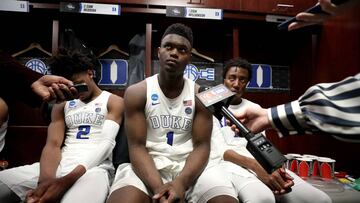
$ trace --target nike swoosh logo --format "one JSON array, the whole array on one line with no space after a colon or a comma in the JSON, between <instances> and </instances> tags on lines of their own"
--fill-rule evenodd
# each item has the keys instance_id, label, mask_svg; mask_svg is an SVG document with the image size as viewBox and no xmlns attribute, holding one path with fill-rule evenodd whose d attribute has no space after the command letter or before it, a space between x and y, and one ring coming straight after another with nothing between
<instances>
[{"instance_id":1,"label":"nike swoosh logo","mask_svg":"<svg viewBox=\"0 0 360 203\"><path fill-rule=\"evenodd\" d=\"M152 103L152 107L153 106L160 104L161 103Z\"/></svg>"}]
</instances>

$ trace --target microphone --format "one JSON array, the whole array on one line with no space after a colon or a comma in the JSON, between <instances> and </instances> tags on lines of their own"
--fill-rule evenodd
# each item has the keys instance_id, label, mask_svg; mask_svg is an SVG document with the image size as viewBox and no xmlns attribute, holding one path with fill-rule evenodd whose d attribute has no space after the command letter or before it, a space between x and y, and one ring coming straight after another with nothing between
<instances>
[{"instance_id":1,"label":"microphone","mask_svg":"<svg viewBox=\"0 0 360 203\"><path fill-rule=\"evenodd\" d=\"M264 169L270 174L282 166L286 160L285 156L281 154L279 150L261 133L254 134L248 129L227 109L235 93L231 91L225 86L221 84L211 88L199 87L199 93L195 95L207 109L211 111L214 116L219 120L224 116L237 126L242 136L248 141L246 147L249 151Z\"/></svg>"}]
</instances>

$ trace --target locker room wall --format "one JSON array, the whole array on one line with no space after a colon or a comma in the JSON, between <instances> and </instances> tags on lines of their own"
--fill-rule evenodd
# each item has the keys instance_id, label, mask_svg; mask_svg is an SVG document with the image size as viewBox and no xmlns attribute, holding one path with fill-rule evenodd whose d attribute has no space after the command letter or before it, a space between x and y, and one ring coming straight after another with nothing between
<instances>
[{"instance_id":1,"label":"locker room wall","mask_svg":"<svg viewBox=\"0 0 360 203\"><path fill-rule=\"evenodd\" d=\"M356 74L360 72L360 13L358 12L360 8L360 3L358 3L342 15L337 16L324 23L322 29L318 30L315 35L311 36L311 43L299 49L304 49L301 55L299 54L296 60L293 61L295 67L291 68L291 80L292 90L289 96L290 100L294 100L304 92L308 87L317 83L328 82L335 82ZM335 169L339 171L345 171L358 177L360 174L360 157L355 155L360 153L360 143L349 143L338 140L328 135L319 133L315 135L297 136L291 136L279 139L273 130L268 133L275 144L280 148L283 153L289 153L293 152L298 153L315 154L321 156L326 156L336 159ZM249 98L260 103L262 95L248 94ZM280 103L280 101L270 102L268 100L264 106L268 107ZM298 32L305 32L305 30L299 30ZM305 50L311 50L308 54Z\"/></svg>"}]
</instances>

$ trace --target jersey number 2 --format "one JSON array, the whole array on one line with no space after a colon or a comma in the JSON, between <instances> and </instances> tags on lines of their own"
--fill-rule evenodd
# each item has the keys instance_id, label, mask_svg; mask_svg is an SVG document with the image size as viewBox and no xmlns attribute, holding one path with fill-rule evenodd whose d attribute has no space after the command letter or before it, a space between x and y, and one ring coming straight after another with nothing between
<instances>
[{"instance_id":1,"label":"jersey number 2","mask_svg":"<svg viewBox=\"0 0 360 203\"><path fill-rule=\"evenodd\" d=\"M89 139L89 137L85 135L88 135L90 131L90 126L88 125L81 125L83 126L79 126L78 129L79 130L76 136L77 139Z\"/></svg>"}]
</instances>

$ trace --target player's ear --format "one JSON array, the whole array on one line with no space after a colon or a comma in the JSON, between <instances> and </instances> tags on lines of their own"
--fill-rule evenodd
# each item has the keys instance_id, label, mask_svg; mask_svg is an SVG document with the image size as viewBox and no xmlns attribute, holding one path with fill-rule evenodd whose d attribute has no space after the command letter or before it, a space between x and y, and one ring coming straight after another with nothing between
<instances>
[{"instance_id":1,"label":"player's ear","mask_svg":"<svg viewBox=\"0 0 360 203\"><path fill-rule=\"evenodd\" d=\"M157 48L157 54L159 60L160 58L160 47Z\"/></svg>"},{"instance_id":2,"label":"player's ear","mask_svg":"<svg viewBox=\"0 0 360 203\"><path fill-rule=\"evenodd\" d=\"M87 72L91 79L92 78L94 77L94 70L88 69Z\"/></svg>"}]
</instances>

